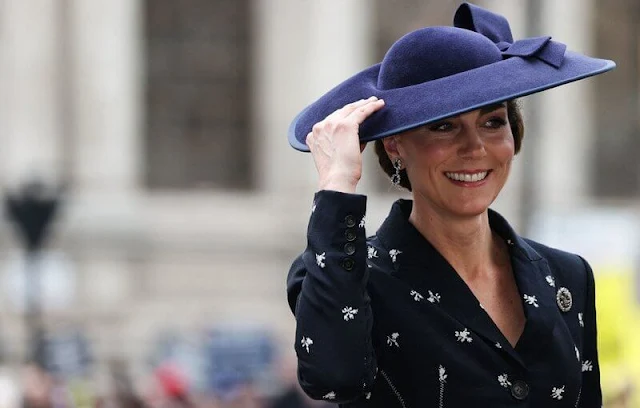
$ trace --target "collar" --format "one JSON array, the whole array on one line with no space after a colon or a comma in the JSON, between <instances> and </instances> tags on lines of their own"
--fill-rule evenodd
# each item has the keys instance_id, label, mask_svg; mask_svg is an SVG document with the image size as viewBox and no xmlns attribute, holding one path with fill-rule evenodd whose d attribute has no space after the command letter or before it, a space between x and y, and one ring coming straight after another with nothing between
<instances>
[{"instance_id":1,"label":"collar","mask_svg":"<svg viewBox=\"0 0 640 408\"><path fill-rule=\"evenodd\" d=\"M399 199L393 205L389 215L382 224L378 231L377 236L387 245L386 241L397 242L402 242L411 245L423 241L431 246L416 228L409 222L409 218L413 205L413 200ZM516 254L521 256L530 261L537 261L542 259L542 256L521 237L516 233L506 219L494 210L489 209L488 214L490 227L495 232L509 245Z\"/></svg>"}]
</instances>

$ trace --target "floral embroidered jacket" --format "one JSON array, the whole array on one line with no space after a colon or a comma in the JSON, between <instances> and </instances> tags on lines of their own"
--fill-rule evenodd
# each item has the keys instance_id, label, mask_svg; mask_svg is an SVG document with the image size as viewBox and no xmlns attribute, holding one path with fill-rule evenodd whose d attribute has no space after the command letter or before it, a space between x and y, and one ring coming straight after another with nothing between
<instances>
[{"instance_id":1,"label":"floral embroidered jacket","mask_svg":"<svg viewBox=\"0 0 640 408\"><path fill-rule=\"evenodd\" d=\"M581 257L544 246L518 236L500 215L490 210L490 227L509 245L512 268L522 300L526 318L525 328L515 347L511 346L464 282L450 265L408 221L412 201L398 200L375 236L366 239L364 224L366 196L328 191L316 192L308 230L308 247L294 262L288 276L288 300L297 322L295 345L298 358L299 383L311 398L333 401L344 407L602 407L597 350L593 276L590 267Z\"/></svg>"}]
</instances>

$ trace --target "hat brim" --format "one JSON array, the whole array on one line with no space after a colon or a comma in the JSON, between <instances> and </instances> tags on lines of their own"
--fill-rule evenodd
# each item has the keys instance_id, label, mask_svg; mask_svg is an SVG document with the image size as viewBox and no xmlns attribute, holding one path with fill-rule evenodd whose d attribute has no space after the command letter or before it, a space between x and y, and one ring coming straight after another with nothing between
<instances>
[{"instance_id":1,"label":"hat brim","mask_svg":"<svg viewBox=\"0 0 640 408\"><path fill-rule=\"evenodd\" d=\"M288 132L288 139L291 147L307 153L309 149L305 142L307 135L315 124L346 104L373 96L384 99L386 106L365 120L360 126L359 137L362 143L369 142L489 105L528 95L609 71L617 66L613 61L594 58L567 51L561 67L556 68L536 58L514 57L467 71L419 84L397 89L381 90L376 87L380 64L373 65L341 83L298 114L291 123Z\"/></svg>"}]
</instances>

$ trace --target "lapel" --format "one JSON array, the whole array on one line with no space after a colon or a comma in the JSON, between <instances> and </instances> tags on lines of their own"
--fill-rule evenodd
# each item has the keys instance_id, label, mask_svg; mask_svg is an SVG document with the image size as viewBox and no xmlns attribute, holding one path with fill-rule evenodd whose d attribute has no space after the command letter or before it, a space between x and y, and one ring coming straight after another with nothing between
<instances>
[{"instance_id":1,"label":"lapel","mask_svg":"<svg viewBox=\"0 0 640 408\"><path fill-rule=\"evenodd\" d=\"M412 205L411 200L398 200L393 206L391 212L378 231L377 235L381 242L389 251L396 250L393 275L405 282L427 299L437 294L440 299L434 304L493 347L499 342L503 351L520 364L525 365L519 352L533 347L540 348L545 345L543 339L549 339L555 322L555 294L553 288L547 283L545 276L550 274L545 260L524 240L515 233L506 221L496 212L489 210L489 219L492 229L509 244L513 271L517 283L527 320L524 331L514 350L488 314L484 311L472 291L449 263L420 233L408 220ZM533 297L527 302L524 298L525 294Z\"/></svg>"}]
</instances>

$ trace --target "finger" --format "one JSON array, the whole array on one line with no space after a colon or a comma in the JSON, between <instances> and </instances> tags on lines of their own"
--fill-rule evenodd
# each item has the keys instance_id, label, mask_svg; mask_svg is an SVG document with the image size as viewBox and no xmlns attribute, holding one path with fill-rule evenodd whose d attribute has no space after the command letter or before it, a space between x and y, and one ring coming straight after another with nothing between
<instances>
[{"instance_id":1,"label":"finger","mask_svg":"<svg viewBox=\"0 0 640 408\"><path fill-rule=\"evenodd\" d=\"M380 99L371 102L354 110L352 113L348 115L348 118L354 120L357 124L361 124L364 120L372 114L380 109L384 106L384 100Z\"/></svg>"},{"instance_id":2,"label":"finger","mask_svg":"<svg viewBox=\"0 0 640 408\"><path fill-rule=\"evenodd\" d=\"M334 112L327 117L327 119L332 118L343 118L347 116L357 109L373 101L377 100L377 97L373 96L367 99L361 99L346 105L339 109Z\"/></svg>"},{"instance_id":3,"label":"finger","mask_svg":"<svg viewBox=\"0 0 640 408\"><path fill-rule=\"evenodd\" d=\"M305 140L306 145L309 147L310 151L313 151L313 132L309 132L306 137Z\"/></svg>"}]
</instances>

